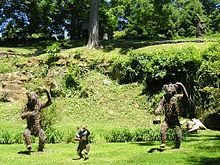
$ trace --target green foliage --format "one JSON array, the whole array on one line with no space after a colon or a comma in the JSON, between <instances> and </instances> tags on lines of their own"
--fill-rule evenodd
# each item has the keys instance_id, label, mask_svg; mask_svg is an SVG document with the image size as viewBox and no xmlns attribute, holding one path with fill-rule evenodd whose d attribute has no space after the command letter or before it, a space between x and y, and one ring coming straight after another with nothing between
<instances>
[{"instance_id":1,"label":"green foliage","mask_svg":"<svg viewBox=\"0 0 220 165\"><path fill-rule=\"evenodd\" d=\"M108 142L127 142L132 141L132 132L131 134L130 130L125 129L123 130L113 130L105 135L105 140Z\"/></svg>"},{"instance_id":2,"label":"green foliage","mask_svg":"<svg viewBox=\"0 0 220 165\"><path fill-rule=\"evenodd\" d=\"M65 85L67 89L75 90L80 89L79 79L80 73L80 68L76 65L72 65L68 67L68 72L65 76Z\"/></svg>"},{"instance_id":3,"label":"green foliage","mask_svg":"<svg viewBox=\"0 0 220 165\"><path fill-rule=\"evenodd\" d=\"M133 0L107 1L101 0L99 6L100 36L108 32L109 37L120 38L137 38L160 39L165 39L187 37L192 37L196 35L196 28L198 21L198 16L206 27L203 33L212 34L220 31L220 17L219 10L215 6L219 2L212 0L213 1L195 0L191 1L183 0L178 0L172 1L166 0L162 1L142 0ZM2 38L11 42L16 42L12 39L23 40L32 38L39 39L50 39L55 36L58 39L64 39L64 29L68 32L71 39L85 39L89 36L86 31L89 17L90 5L90 1L88 0L81 1L69 0L63 0L55 1L45 0L41 1L11 0L12 1L2 0L0 15L2 15L1 19L0 19ZM118 20L118 18L123 18L127 20L127 22ZM120 32L116 32L114 36L114 31L123 30Z\"/></svg>"},{"instance_id":4,"label":"green foliage","mask_svg":"<svg viewBox=\"0 0 220 165\"><path fill-rule=\"evenodd\" d=\"M215 62L209 61L204 61L201 66L197 73L197 82L200 86L201 87L211 86L214 87L219 87L220 83L219 79L220 71L220 61L218 60L213 61Z\"/></svg>"},{"instance_id":5,"label":"green foliage","mask_svg":"<svg viewBox=\"0 0 220 165\"><path fill-rule=\"evenodd\" d=\"M182 49L174 48L170 49L166 49L156 52L152 53L144 52L132 51L130 55L130 59L127 61L117 61L113 64L113 68L110 74L115 76L112 78L118 79L120 83L126 83L145 80L147 86L151 85L151 82L160 81L168 78L173 81L182 81L180 82L192 81L194 75L196 71L199 67L201 63L201 58L196 48L190 46Z\"/></svg>"},{"instance_id":6,"label":"green foliage","mask_svg":"<svg viewBox=\"0 0 220 165\"><path fill-rule=\"evenodd\" d=\"M78 59L77 60L81 59L82 54L83 54L82 50L76 49L78 50L74 51L74 59Z\"/></svg>"},{"instance_id":7,"label":"green foliage","mask_svg":"<svg viewBox=\"0 0 220 165\"><path fill-rule=\"evenodd\" d=\"M219 55L220 48L219 44L211 44L206 48L200 50L196 47L192 46L164 48L152 52L135 50L137 51L131 51L128 59L119 59L115 60L110 70L109 75L114 79L118 80L118 82L122 84L126 83L139 82L145 82L145 87L144 92L150 94L151 105L154 109L156 104L159 100L154 98L157 93L161 90L163 85L169 83L181 82L185 85L190 96L194 101L194 105L198 110L197 115L201 116L201 115L205 110L205 106L209 106L209 104L213 104L218 105L217 102L219 100L212 100L212 103L208 101L210 96L211 98L215 95L212 91L211 93L204 92L203 88L210 87L219 88L220 84L219 78L220 68Z\"/></svg>"},{"instance_id":8,"label":"green foliage","mask_svg":"<svg viewBox=\"0 0 220 165\"><path fill-rule=\"evenodd\" d=\"M219 109L219 98L220 90L219 92L220 82L219 78L220 74L220 63L219 58L220 60L220 53L219 55L220 48L219 44L215 44L210 47L202 54L203 60L202 64L197 72L195 79L198 85L198 95L196 99L197 99L198 105L197 114L200 116L207 115L210 113L217 112Z\"/></svg>"},{"instance_id":9,"label":"green foliage","mask_svg":"<svg viewBox=\"0 0 220 165\"><path fill-rule=\"evenodd\" d=\"M3 74L12 72L17 70L16 65L13 63L16 61L13 61L17 58L9 57L0 57L0 66L1 64L0 70L0 74Z\"/></svg>"},{"instance_id":10,"label":"green foliage","mask_svg":"<svg viewBox=\"0 0 220 165\"><path fill-rule=\"evenodd\" d=\"M207 110L209 113L210 109L212 113L215 112L216 112L220 111L220 90L219 88L209 87L207 86L200 90L200 92L202 92L205 96L205 98L203 98L203 106L204 106L203 108Z\"/></svg>"},{"instance_id":11,"label":"green foliage","mask_svg":"<svg viewBox=\"0 0 220 165\"><path fill-rule=\"evenodd\" d=\"M61 142L63 138L63 134L55 129L51 127L50 128L46 130L46 138L47 136L46 142L49 143L55 144L56 143L60 143Z\"/></svg>"},{"instance_id":12,"label":"green foliage","mask_svg":"<svg viewBox=\"0 0 220 165\"><path fill-rule=\"evenodd\" d=\"M18 132L14 132L2 130L0 132L0 144L12 144L16 143L19 144L23 143L23 140L22 133Z\"/></svg>"},{"instance_id":13,"label":"green foliage","mask_svg":"<svg viewBox=\"0 0 220 165\"><path fill-rule=\"evenodd\" d=\"M53 104L43 111L42 112L42 120L41 124L43 128L45 131L49 130L53 130L53 125L55 125L57 121L58 121L61 116L60 116L58 111L57 108L57 102L53 102Z\"/></svg>"},{"instance_id":14,"label":"green foliage","mask_svg":"<svg viewBox=\"0 0 220 165\"><path fill-rule=\"evenodd\" d=\"M0 98L0 102L9 102L8 96L8 92L7 91L3 91L2 93L1 91Z\"/></svg>"},{"instance_id":15,"label":"green foliage","mask_svg":"<svg viewBox=\"0 0 220 165\"><path fill-rule=\"evenodd\" d=\"M113 35L114 39L120 39L125 37L126 35L126 30L122 30L124 31L115 31Z\"/></svg>"},{"instance_id":16,"label":"green foliage","mask_svg":"<svg viewBox=\"0 0 220 165\"><path fill-rule=\"evenodd\" d=\"M2 132L1 132L0 138L1 137L0 143L3 144L12 144L13 142L11 135L12 134L8 134L10 133L6 131Z\"/></svg>"},{"instance_id":17,"label":"green foliage","mask_svg":"<svg viewBox=\"0 0 220 165\"><path fill-rule=\"evenodd\" d=\"M160 130L158 129L139 129L132 131L131 131L127 129L123 129L119 130L113 130L105 134L105 137L104 137L107 142L131 142L150 141L160 141L161 137ZM170 141L175 140L175 132L173 129L169 129L167 132L167 140ZM184 129L183 134L183 139L185 139L187 135L186 131Z\"/></svg>"},{"instance_id":18,"label":"green foliage","mask_svg":"<svg viewBox=\"0 0 220 165\"><path fill-rule=\"evenodd\" d=\"M47 53L49 54L48 58L46 62L46 64L50 66L51 64L59 60L59 58L60 58L58 53L60 52L60 45L57 41L56 43L54 43L50 46L47 47Z\"/></svg>"}]
</instances>

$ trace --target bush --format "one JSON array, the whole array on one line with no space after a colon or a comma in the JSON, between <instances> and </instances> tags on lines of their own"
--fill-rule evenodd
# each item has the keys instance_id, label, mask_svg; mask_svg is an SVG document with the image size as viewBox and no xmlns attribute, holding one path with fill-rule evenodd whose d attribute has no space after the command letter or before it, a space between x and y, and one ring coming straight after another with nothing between
<instances>
[{"instance_id":1,"label":"bush","mask_svg":"<svg viewBox=\"0 0 220 165\"><path fill-rule=\"evenodd\" d=\"M151 88L152 83L157 81L164 82L169 80L176 81L186 82L187 81L192 81L195 74L201 64L201 58L196 48L192 47L188 47L183 49L176 49L162 50L158 52L154 53L132 51L130 55L130 59L126 61L116 61L113 65L113 69L112 67L111 74L121 83L128 83L138 81L145 81L146 85Z\"/></svg>"},{"instance_id":2,"label":"bush","mask_svg":"<svg viewBox=\"0 0 220 165\"><path fill-rule=\"evenodd\" d=\"M46 60L46 64L50 66L51 64L59 60L59 58L60 58L58 54L60 51L60 43L53 43L52 45L47 47L47 52L49 55L48 54L48 59Z\"/></svg>"},{"instance_id":3,"label":"bush","mask_svg":"<svg viewBox=\"0 0 220 165\"><path fill-rule=\"evenodd\" d=\"M46 138L47 136L46 142L48 143L52 143L53 144L61 142L63 139L63 134L57 130L53 128L49 128L51 129L47 129L46 132Z\"/></svg>"},{"instance_id":4,"label":"bush","mask_svg":"<svg viewBox=\"0 0 220 165\"><path fill-rule=\"evenodd\" d=\"M67 88L69 88L78 89L79 87L79 79L78 81L80 74L80 68L76 65L70 65L68 68L68 72L65 77L65 84Z\"/></svg>"},{"instance_id":5,"label":"bush","mask_svg":"<svg viewBox=\"0 0 220 165\"><path fill-rule=\"evenodd\" d=\"M12 144L13 142L13 140L11 134L7 131L3 131L2 133L1 131L0 138L0 144Z\"/></svg>"},{"instance_id":6,"label":"bush","mask_svg":"<svg viewBox=\"0 0 220 165\"><path fill-rule=\"evenodd\" d=\"M24 140L23 139L22 133L20 132L14 132L16 133L12 132L14 133L7 131L4 130L0 131L0 144L12 144L16 143L20 144L23 143Z\"/></svg>"},{"instance_id":7,"label":"bush","mask_svg":"<svg viewBox=\"0 0 220 165\"><path fill-rule=\"evenodd\" d=\"M0 102L10 102L9 98L8 93L7 91L2 91L0 94Z\"/></svg>"},{"instance_id":8,"label":"bush","mask_svg":"<svg viewBox=\"0 0 220 165\"><path fill-rule=\"evenodd\" d=\"M126 35L126 30L122 30L124 31L115 31L113 35L114 39L120 39L126 37L127 33Z\"/></svg>"},{"instance_id":9,"label":"bush","mask_svg":"<svg viewBox=\"0 0 220 165\"><path fill-rule=\"evenodd\" d=\"M213 100L210 103L210 97L214 96L213 92L206 93L203 89L207 87L220 88L220 83L219 79L220 75L220 52L220 44L218 43L216 44L210 44L202 50L192 46L178 47L165 48L156 50L152 52L142 51L131 51L129 57L125 60L119 59L115 60L112 66L109 70L109 76L113 79L118 80L118 82L122 84L136 82L140 82L145 84L145 89L143 89L143 93L147 94L151 97L150 100L155 100L155 93L156 95L161 92L163 84L181 82L185 85L190 97L193 99L193 104L190 109L190 115L193 116L196 108L197 112L197 117L200 117L208 109L204 109L205 106L211 108L211 104L217 105L217 101ZM155 106L154 102L151 106Z\"/></svg>"},{"instance_id":10,"label":"bush","mask_svg":"<svg viewBox=\"0 0 220 165\"><path fill-rule=\"evenodd\" d=\"M220 79L219 81L220 73L220 45L218 44L212 44L202 55L203 60L201 65L196 74L195 79L197 86L196 85L197 90L195 98L196 102L197 108L196 112L197 116L205 118L210 114L216 113L216 112L220 111L219 108L220 104L219 106L220 99L219 101L220 91L219 89L220 85Z\"/></svg>"},{"instance_id":11,"label":"bush","mask_svg":"<svg viewBox=\"0 0 220 165\"><path fill-rule=\"evenodd\" d=\"M114 130L109 132L104 135L105 140L108 142L131 142L149 141L160 141L161 137L161 134L159 129L139 129L132 131L125 129L121 130ZM168 141L173 140L175 140L175 133L173 129L169 129L167 132L167 139ZM182 131L183 139L185 139L187 135L186 130Z\"/></svg>"},{"instance_id":12,"label":"bush","mask_svg":"<svg viewBox=\"0 0 220 165\"><path fill-rule=\"evenodd\" d=\"M41 122L42 126L45 131L49 130L49 131L53 130L53 124L54 126L59 119L60 118L60 114L57 111L57 104L55 101L53 104L46 109L42 111L42 118Z\"/></svg>"},{"instance_id":13,"label":"bush","mask_svg":"<svg viewBox=\"0 0 220 165\"><path fill-rule=\"evenodd\" d=\"M113 130L105 135L104 136L105 140L108 142L127 142L132 141L132 137L133 137L131 132L129 130L125 129L123 130Z\"/></svg>"}]
</instances>

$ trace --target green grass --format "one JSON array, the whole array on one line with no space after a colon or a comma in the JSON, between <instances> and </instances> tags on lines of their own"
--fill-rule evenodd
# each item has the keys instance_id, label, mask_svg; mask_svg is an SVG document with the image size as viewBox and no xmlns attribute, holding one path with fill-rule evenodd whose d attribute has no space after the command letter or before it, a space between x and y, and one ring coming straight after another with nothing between
<instances>
[{"instance_id":1,"label":"green grass","mask_svg":"<svg viewBox=\"0 0 220 165\"><path fill-rule=\"evenodd\" d=\"M206 49L212 45L212 44L216 44L216 42L203 42L199 43L191 42L186 42L186 43L170 44L165 44L150 46L145 47L137 49L137 50L139 53L143 52L147 52L152 53L164 51L170 50L174 48L175 49L181 49L185 47L194 47L200 52L204 51Z\"/></svg>"},{"instance_id":2,"label":"green grass","mask_svg":"<svg viewBox=\"0 0 220 165\"><path fill-rule=\"evenodd\" d=\"M35 142L33 145L33 151L29 155L23 153L26 151L25 146L21 144L19 145L14 144L12 145L0 145L1 153L0 164L5 165L9 165L20 164L25 165L29 164L44 165L79 164L104 165L108 164L111 165L115 164L120 165L141 165L139 164L148 165L159 165L163 164L166 165L181 164L206 165L204 164L216 165L220 163L220 131L215 131L205 130L207 131L202 131L189 137L184 141L182 143L181 149L177 150L172 148L174 142L168 142L167 146L167 150L161 152L157 151L160 144L160 142L132 143L95 143L91 144L90 159L86 160L73 160L78 158L76 152L77 143L61 144L46 144L46 148L44 152L37 152L37 145Z\"/></svg>"}]
</instances>

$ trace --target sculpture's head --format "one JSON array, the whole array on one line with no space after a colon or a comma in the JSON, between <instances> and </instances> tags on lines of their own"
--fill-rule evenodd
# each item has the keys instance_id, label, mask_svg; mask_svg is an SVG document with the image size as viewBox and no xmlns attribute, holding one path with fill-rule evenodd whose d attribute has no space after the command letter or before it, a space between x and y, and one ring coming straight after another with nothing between
<instances>
[{"instance_id":1,"label":"sculpture's head","mask_svg":"<svg viewBox=\"0 0 220 165\"><path fill-rule=\"evenodd\" d=\"M177 91L178 85L170 83L170 84L167 85L166 83L163 87L163 88L165 92L165 95L170 96L171 96L171 97L177 93Z\"/></svg>"},{"instance_id":2,"label":"sculpture's head","mask_svg":"<svg viewBox=\"0 0 220 165\"><path fill-rule=\"evenodd\" d=\"M36 93L32 92L27 92L26 95L27 93L28 103L35 105L38 101L38 95Z\"/></svg>"}]
</instances>

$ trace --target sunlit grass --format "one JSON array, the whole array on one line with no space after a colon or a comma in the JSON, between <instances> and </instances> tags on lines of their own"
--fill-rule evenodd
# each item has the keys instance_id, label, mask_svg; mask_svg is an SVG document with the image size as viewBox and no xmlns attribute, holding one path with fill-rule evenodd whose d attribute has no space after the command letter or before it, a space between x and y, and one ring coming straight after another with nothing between
<instances>
[{"instance_id":1,"label":"sunlit grass","mask_svg":"<svg viewBox=\"0 0 220 165\"><path fill-rule=\"evenodd\" d=\"M46 144L46 149L42 153L37 151L37 143L33 143L33 152L30 153L30 155L25 154L26 149L24 145L20 144L21 145L12 144L14 145L0 145L1 152L0 163L6 165L20 164L25 165L30 164L45 165L76 164L86 164L97 165L116 164L122 165L126 164L137 165L141 164L146 165L158 165L162 164L166 165L177 164L190 164L194 165L209 164L216 165L220 163L220 155L219 151L220 147L220 131L208 131L199 131L199 133L187 138L186 140L182 142L182 145L180 149L172 149L173 145L172 141L167 143L167 150L162 152L158 151L160 142L132 143L93 143L91 146L90 159L86 160L73 160L78 158L76 151L77 143L61 144Z\"/></svg>"}]
</instances>

